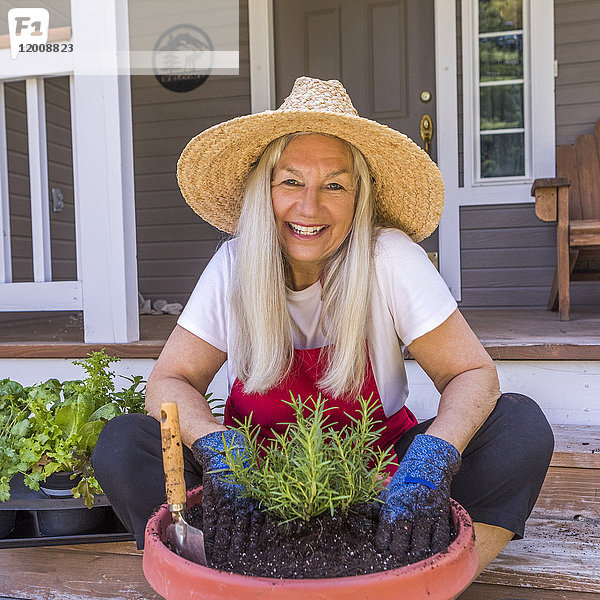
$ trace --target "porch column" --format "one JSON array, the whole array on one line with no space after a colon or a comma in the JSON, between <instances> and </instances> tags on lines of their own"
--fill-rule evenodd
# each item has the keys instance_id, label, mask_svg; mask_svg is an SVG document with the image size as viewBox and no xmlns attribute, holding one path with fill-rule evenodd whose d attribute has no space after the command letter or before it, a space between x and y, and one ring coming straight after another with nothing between
<instances>
[{"instance_id":1,"label":"porch column","mask_svg":"<svg viewBox=\"0 0 600 600\"><path fill-rule=\"evenodd\" d=\"M117 75L127 71L129 59L128 14L127 0L103 0L103 2L71 2L71 8L74 54L74 73L71 77L71 107L78 277L82 285L85 342L105 343L137 341L139 332L132 130L130 75Z\"/></svg>"},{"instance_id":2,"label":"porch column","mask_svg":"<svg viewBox=\"0 0 600 600\"><path fill-rule=\"evenodd\" d=\"M248 6L249 32L250 75L251 93L251 113L256 113L276 108L275 83L274 50L273 0L254 0Z\"/></svg>"}]
</instances>

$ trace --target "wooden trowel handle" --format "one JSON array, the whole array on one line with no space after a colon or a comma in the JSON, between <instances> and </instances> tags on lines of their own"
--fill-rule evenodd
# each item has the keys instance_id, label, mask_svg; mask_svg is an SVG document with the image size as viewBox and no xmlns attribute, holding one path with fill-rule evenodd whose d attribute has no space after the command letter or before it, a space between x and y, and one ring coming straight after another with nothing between
<instances>
[{"instance_id":1,"label":"wooden trowel handle","mask_svg":"<svg viewBox=\"0 0 600 600\"><path fill-rule=\"evenodd\" d=\"M186 488L184 476L183 449L181 439L177 404L173 402L161 403L160 418L162 445L163 466L165 475L165 485L167 502L171 505L186 504Z\"/></svg>"}]
</instances>

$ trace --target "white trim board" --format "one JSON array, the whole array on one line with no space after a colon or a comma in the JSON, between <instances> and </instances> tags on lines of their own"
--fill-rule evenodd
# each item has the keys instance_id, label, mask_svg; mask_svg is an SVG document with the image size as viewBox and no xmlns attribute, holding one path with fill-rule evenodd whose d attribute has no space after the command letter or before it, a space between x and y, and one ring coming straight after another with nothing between
<instances>
[{"instance_id":1,"label":"white trim board","mask_svg":"<svg viewBox=\"0 0 600 600\"><path fill-rule=\"evenodd\" d=\"M42 53L38 52L32 53L21 52L16 59L12 59L10 48L0 50L0 79L3 81L19 80L49 76L54 77L56 76L67 75L73 72L73 52L54 52ZM60 43L71 43L72 40Z\"/></svg>"},{"instance_id":2,"label":"white trim board","mask_svg":"<svg viewBox=\"0 0 600 600\"><path fill-rule=\"evenodd\" d=\"M0 80L0 283L12 282L12 269L11 246L10 223L8 172L7 130L6 128L6 113L5 92L4 83Z\"/></svg>"},{"instance_id":3,"label":"white trim board","mask_svg":"<svg viewBox=\"0 0 600 600\"><path fill-rule=\"evenodd\" d=\"M12 312L25 311L73 311L82 310L83 306L82 293L82 286L80 281L50 281L46 282L30 282L0 283L0 311Z\"/></svg>"},{"instance_id":4,"label":"white trim board","mask_svg":"<svg viewBox=\"0 0 600 600\"><path fill-rule=\"evenodd\" d=\"M7 378L17 381L25 386L34 385L54 377L60 381L84 378L85 373L82 367L73 364L72 359L48 358L8 358L0 360L0 380ZM129 376L140 375L147 379L155 363L155 359L121 359L120 361L112 364L110 370L116 374L115 385L118 390L129 386L129 382L118 375Z\"/></svg>"},{"instance_id":5,"label":"white trim board","mask_svg":"<svg viewBox=\"0 0 600 600\"><path fill-rule=\"evenodd\" d=\"M27 129L31 209L33 272L34 282L52 282L50 224L48 177L48 168L46 118L44 83L43 78L26 79Z\"/></svg>"},{"instance_id":6,"label":"white trim board","mask_svg":"<svg viewBox=\"0 0 600 600\"><path fill-rule=\"evenodd\" d=\"M251 103L252 114L276 108L274 52L273 0L253 0L249 5L249 45L250 67Z\"/></svg>"},{"instance_id":7,"label":"white trim board","mask_svg":"<svg viewBox=\"0 0 600 600\"><path fill-rule=\"evenodd\" d=\"M502 391L524 394L534 399L541 407L551 424L600 425L600 361L495 361L499 376ZM83 377L83 371L69 359L12 359L0 359L0 380L7 377L26 385L31 385L52 377L62 380L76 379ZM436 414L440 395L429 378L415 361L405 361L410 390L407 406L420 420L432 417ZM155 363L154 359L123 359L110 368L118 375L142 375L146 380ZM217 398L227 398L226 362L209 385L208 390ZM118 377L114 380L118 388L128 382Z\"/></svg>"},{"instance_id":8,"label":"white trim board","mask_svg":"<svg viewBox=\"0 0 600 600\"><path fill-rule=\"evenodd\" d=\"M551 424L600 425L600 361L494 361L498 372L502 392L520 393L530 397L538 403ZM405 365L409 384L409 396L406 404L419 420L431 418L436 414L440 395L429 378L415 361L407 361Z\"/></svg>"}]
</instances>

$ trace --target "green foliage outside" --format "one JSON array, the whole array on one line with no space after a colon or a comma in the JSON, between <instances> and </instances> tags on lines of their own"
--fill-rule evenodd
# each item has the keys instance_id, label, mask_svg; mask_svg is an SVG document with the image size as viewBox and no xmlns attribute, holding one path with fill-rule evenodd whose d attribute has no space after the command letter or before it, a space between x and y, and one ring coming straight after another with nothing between
<instances>
[{"instance_id":1,"label":"green foliage outside","mask_svg":"<svg viewBox=\"0 0 600 600\"><path fill-rule=\"evenodd\" d=\"M479 0L479 32L485 32L508 31L522 29L523 25L522 14L523 13L522 0Z\"/></svg>"},{"instance_id":2,"label":"green foliage outside","mask_svg":"<svg viewBox=\"0 0 600 600\"><path fill-rule=\"evenodd\" d=\"M523 98L523 84L517 84L513 85L480 86L480 128L482 131L487 130L517 128L524 128Z\"/></svg>"},{"instance_id":3,"label":"green foliage outside","mask_svg":"<svg viewBox=\"0 0 600 600\"><path fill-rule=\"evenodd\" d=\"M81 380L60 382L56 379L50 379L37 385L25 387L9 379L0 380L0 502L10 500L10 482L15 473L23 473L26 486L36 491L51 473L62 471L73 472L72 479L81 474L81 480L72 490L75 497L82 497L90 509L94 503L94 495L102 493L90 463L90 458L101 430L108 421L118 415L131 412L144 412L145 382L141 376L125 377L131 384L121 391L115 391L114 374L108 367L119 359L96 351L85 359L73 363L83 367L87 376Z\"/></svg>"},{"instance_id":4,"label":"green foliage outside","mask_svg":"<svg viewBox=\"0 0 600 600\"><path fill-rule=\"evenodd\" d=\"M523 175L525 167L524 162L524 133L517 133L513 134L481 135L481 177L495 177Z\"/></svg>"},{"instance_id":5,"label":"green foliage outside","mask_svg":"<svg viewBox=\"0 0 600 600\"><path fill-rule=\"evenodd\" d=\"M251 417L240 424L239 431L245 436L248 448L244 456L244 461L236 460L236 447L225 447L224 458L231 471L223 473L225 477L244 486L248 497L260 501L260 507L272 512L281 523L299 519L306 520L328 511L333 514L336 509L346 512L352 504L374 501L383 489L386 476L386 468L393 460L392 450L380 450L373 447L383 429L376 429L373 415L377 403L359 396L360 410L358 417L351 417L352 425L338 432L328 425L326 401L319 396L313 403L311 396L304 402L290 393L290 404L294 409L296 422L289 425L283 435L276 434L267 452L262 457L258 440L258 428L252 426Z\"/></svg>"}]
</instances>

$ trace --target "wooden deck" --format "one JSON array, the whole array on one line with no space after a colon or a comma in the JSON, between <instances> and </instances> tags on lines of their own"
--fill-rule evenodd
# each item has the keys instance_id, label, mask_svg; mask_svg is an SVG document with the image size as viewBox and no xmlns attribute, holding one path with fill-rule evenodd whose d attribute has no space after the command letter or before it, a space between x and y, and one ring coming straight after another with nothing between
<instances>
[{"instance_id":1,"label":"wooden deck","mask_svg":"<svg viewBox=\"0 0 600 600\"><path fill-rule=\"evenodd\" d=\"M589 426L554 426L556 445L550 469L532 516L527 523L525 539L511 543L467 591L462 594L460 600L600 600L600 439L600 428ZM0 550L0 600L160 600L159 596L147 585L142 570L142 553L136 550L134 542L119 542Z\"/></svg>"},{"instance_id":2,"label":"wooden deck","mask_svg":"<svg viewBox=\"0 0 600 600\"><path fill-rule=\"evenodd\" d=\"M506 310L500 309L472 310L464 309L463 314L493 359L507 360L600 360L600 306L597 311L572 310L570 321L559 321L558 314L544 310ZM143 315L140 319L140 341L127 344L83 344L83 320L80 313L10 314L0 314L0 358L22 358L45 357L76 358L84 357L92 350L104 349L117 356L131 358L157 358L178 317L169 315Z\"/></svg>"},{"instance_id":3,"label":"wooden deck","mask_svg":"<svg viewBox=\"0 0 600 600\"><path fill-rule=\"evenodd\" d=\"M161 596L155 593L144 578L142 570L142 552L136 550L134 542L119 542L0 550L0 600L26 599L31 600L160 600Z\"/></svg>"}]
</instances>

